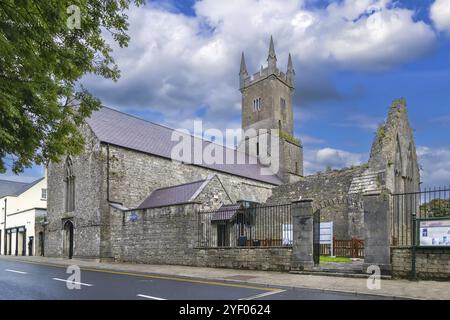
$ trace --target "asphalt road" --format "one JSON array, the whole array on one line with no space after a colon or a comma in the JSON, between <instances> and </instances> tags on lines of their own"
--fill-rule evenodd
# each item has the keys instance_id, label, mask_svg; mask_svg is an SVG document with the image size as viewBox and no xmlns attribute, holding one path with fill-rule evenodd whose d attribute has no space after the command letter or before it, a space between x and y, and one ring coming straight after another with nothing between
<instances>
[{"instance_id":1,"label":"asphalt road","mask_svg":"<svg viewBox=\"0 0 450 320\"><path fill-rule=\"evenodd\" d=\"M268 288L263 286L196 279L182 278L161 275L128 273L88 268L81 268L80 278L69 278L72 274L66 273L66 267L53 265L45 265L0 259L0 299L5 300L89 300L93 299L104 300L134 300L138 299L159 300L279 300L352 300L383 299L382 297L372 296L360 296L344 293L325 292L306 289L298 289ZM73 280L80 289L69 289L67 284L74 286Z\"/></svg>"}]
</instances>

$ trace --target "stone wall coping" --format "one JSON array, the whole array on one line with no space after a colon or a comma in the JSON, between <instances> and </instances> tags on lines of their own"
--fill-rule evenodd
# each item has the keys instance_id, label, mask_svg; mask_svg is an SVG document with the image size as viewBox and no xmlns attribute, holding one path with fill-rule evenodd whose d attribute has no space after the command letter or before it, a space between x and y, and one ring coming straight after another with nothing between
<instances>
[{"instance_id":1,"label":"stone wall coping","mask_svg":"<svg viewBox=\"0 0 450 320\"><path fill-rule=\"evenodd\" d=\"M420 250L430 251L437 250L450 250L450 246L435 246L437 247L431 246L417 246L416 248L415 246L416 252ZM391 246L391 249L394 250L410 250L414 247L410 246L402 246L404 247L396 246Z\"/></svg>"},{"instance_id":2,"label":"stone wall coping","mask_svg":"<svg viewBox=\"0 0 450 320\"><path fill-rule=\"evenodd\" d=\"M192 205L199 205L203 204L202 202L198 201L192 201L188 202L185 202L168 205L154 207L144 208L125 208L124 206L122 210L120 207L110 204L110 206L114 208L124 212L141 211L145 213L149 210L167 208L176 207Z\"/></svg>"},{"instance_id":3,"label":"stone wall coping","mask_svg":"<svg viewBox=\"0 0 450 320\"><path fill-rule=\"evenodd\" d=\"M379 196L383 193L382 192L381 190L376 190L374 191L370 191L363 194L364 197L375 196Z\"/></svg>"},{"instance_id":4,"label":"stone wall coping","mask_svg":"<svg viewBox=\"0 0 450 320\"><path fill-rule=\"evenodd\" d=\"M313 202L314 200L309 198L307 199L303 199L292 201L293 204L298 203L306 203Z\"/></svg>"},{"instance_id":5,"label":"stone wall coping","mask_svg":"<svg viewBox=\"0 0 450 320\"><path fill-rule=\"evenodd\" d=\"M189 202L185 202L173 204L160 206L146 208L134 209L128 211L135 211L140 210L145 211L149 210L156 209L166 208L183 206L194 205L199 205L203 203L199 201L187 201Z\"/></svg>"},{"instance_id":6,"label":"stone wall coping","mask_svg":"<svg viewBox=\"0 0 450 320\"><path fill-rule=\"evenodd\" d=\"M272 249L292 249L292 246L283 246L271 247L251 246L247 247L196 247L193 249L200 250L231 250L238 249L238 250L253 249L265 250Z\"/></svg>"}]
</instances>

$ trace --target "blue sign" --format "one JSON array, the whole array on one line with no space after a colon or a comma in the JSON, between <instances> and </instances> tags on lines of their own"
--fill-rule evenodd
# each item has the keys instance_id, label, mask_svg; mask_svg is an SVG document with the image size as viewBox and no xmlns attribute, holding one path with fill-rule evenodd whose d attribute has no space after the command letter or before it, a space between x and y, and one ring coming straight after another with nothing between
<instances>
[{"instance_id":1,"label":"blue sign","mask_svg":"<svg viewBox=\"0 0 450 320\"><path fill-rule=\"evenodd\" d=\"M139 218L138 214L135 212L131 212L131 213L129 217L129 221L134 222L136 222Z\"/></svg>"}]
</instances>

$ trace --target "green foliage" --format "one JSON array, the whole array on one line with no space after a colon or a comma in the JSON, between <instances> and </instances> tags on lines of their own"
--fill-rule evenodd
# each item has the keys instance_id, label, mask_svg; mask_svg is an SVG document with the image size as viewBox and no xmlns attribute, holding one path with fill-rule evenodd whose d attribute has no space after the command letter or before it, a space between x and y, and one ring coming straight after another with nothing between
<instances>
[{"instance_id":1,"label":"green foliage","mask_svg":"<svg viewBox=\"0 0 450 320\"><path fill-rule=\"evenodd\" d=\"M425 215L427 217L438 217L449 216L450 214L450 200L446 199L435 199L428 202L426 203L421 205L420 208L421 215Z\"/></svg>"},{"instance_id":2,"label":"green foliage","mask_svg":"<svg viewBox=\"0 0 450 320\"><path fill-rule=\"evenodd\" d=\"M63 154L78 154L83 150L84 142L78 128L92 112L100 107L100 101L77 83L84 74L93 74L116 81L120 74L112 56L112 50L103 37L106 33L121 47L127 46L129 37L126 33L128 27L126 11L132 0L113 0L105 1L83 0L0 0L0 172L6 172L5 158L12 158L12 171L16 173L22 172L25 167L30 167L33 163L42 164L48 161L58 161ZM72 5L78 6L81 14L80 28L70 28L74 26L69 24L74 12L67 9ZM135 5L141 5L144 0L134 0Z\"/></svg>"},{"instance_id":3,"label":"green foliage","mask_svg":"<svg viewBox=\"0 0 450 320\"><path fill-rule=\"evenodd\" d=\"M380 141L386 136L386 127L385 123L380 123L378 127L376 135L379 142Z\"/></svg>"},{"instance_id":4,"label":"green foliage","mask_svg":"<svg viewBox=\"0 0 450 320\"><path fill-rule=\"evenodd\" d=\"M279 129L278 131L279 135L280 138L284 138L283 139L296 145L300 145L300 140L294 137L294 136L283 130Z\"/></svg>"},{"instance_id":5,"label":"green foliage","mask_svg":"<svg viewBox=\"0 0 450 320\"><path fill-rule=\"evenodd\" d=\"M325 264L333 262L344 263L348 263L352 261L351 258L341 257L340 257L321 256L320 257L320 264Z\"/></svg>"},{"instance_id":6,"label":"green foliage","mask_svg":"<svg viewBox=\"0 0 450 320\"><path fill-rule=\"evenodd\" d=\"M393 109L397 108L397 109L401 107L406 107L406 99L404 98L400 98L395 100L394 100L391 105L391 109Z\"/></svg>"}]
</instances>

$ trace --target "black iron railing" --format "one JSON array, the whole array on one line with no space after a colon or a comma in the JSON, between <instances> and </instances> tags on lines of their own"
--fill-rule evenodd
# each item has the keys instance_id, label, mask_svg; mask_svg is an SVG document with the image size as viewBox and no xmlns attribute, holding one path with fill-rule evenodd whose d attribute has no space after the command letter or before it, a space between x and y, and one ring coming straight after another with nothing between
<instances>
[{"instance_id":1,"label":"black iron railing","mask_svg":"<svg viewBox=\"0 0 450 320\"><path fill-rule=\"evenodd\" d=\"M442 188L436 188L426 189L423 191L397 194L393 194L391 224L391 233L392 237L391 244L394 246L411 246L413 241L413 216L417 219L430 218L436 218L450 215L450 187Z\"/></svg>"},{"instance_id":2,"label":"black iron railing","mask_svg":"<svg viewBox=\"0 0 450 320\"><path fill-rule=\"evenodd\" d=\"M236 207L220 209L215 211L199 212L198 217L198 246L206 248L211 247L292 247L292 243L293 239L291 205L286 205L264 206L259 205L248 208Z\"/></svg>"}]
</instances>

